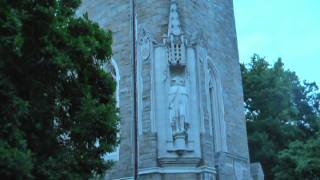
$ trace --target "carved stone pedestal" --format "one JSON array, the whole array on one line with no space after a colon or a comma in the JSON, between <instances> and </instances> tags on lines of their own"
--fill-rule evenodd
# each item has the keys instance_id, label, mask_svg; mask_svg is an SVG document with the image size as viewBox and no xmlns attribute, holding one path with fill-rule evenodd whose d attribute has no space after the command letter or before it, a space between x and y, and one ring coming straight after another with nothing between
<instances>
[{"instance_id":1,"label":"carved stone pedestal","mask_svg":"<svg viewBox=\"0 0 320 180\"><path fill-rule=\"evenodd\" d=\"M173 138L175 138L174 141L174 148L175 148L178 155L182 155L187 149L186 143L186 139L185 135L181 134L179 135L177 135Z\"/></svg>"}]
</instances>

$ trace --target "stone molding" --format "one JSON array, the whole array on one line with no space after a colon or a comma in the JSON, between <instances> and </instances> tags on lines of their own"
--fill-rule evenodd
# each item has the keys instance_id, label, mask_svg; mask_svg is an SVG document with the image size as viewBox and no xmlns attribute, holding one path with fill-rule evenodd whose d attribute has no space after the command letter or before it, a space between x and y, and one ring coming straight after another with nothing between
<instances>
[{"instance_id":1,"label":"stone molding","mask_svg":"<svg viewBox=\"0 0 320 180\"><path fill-rule=\"evenodd\" d=\"M152 174L171 174L188 173L196 173L194 174L207 173L216 174L216 170L214 167L202 166L200 167L155 167L151 168L139 169L139 175Z\"/></svg>"}]
</instances>

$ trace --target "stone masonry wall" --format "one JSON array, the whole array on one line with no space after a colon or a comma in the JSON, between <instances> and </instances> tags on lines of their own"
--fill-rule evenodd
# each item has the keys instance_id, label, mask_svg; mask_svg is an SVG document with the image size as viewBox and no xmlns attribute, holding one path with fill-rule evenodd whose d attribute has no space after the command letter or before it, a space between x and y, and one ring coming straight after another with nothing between
<instances>
[{"instance_id":1,"label":"stone masonry wall","mask_svg":"<svg viewBox=\"0 0 320 180\"><path fill-rule=\"evenodd\" d=\"M185 33L187 38L192 39L202 34L203 38L206 42L208 53L220 74L223 93L224 110L225 110L224 118L226 122L228 153L248 159L248 152L247 137L244 117L242 84L238 56L237 43L232 0L178 0L181 17L182 28ZM113 178L130 177L133 173L133 130L133 78L131 50L131 40L132 36L131 31L131 0L83 0L83 3L78 12L79 15L87 11L90 18L99 24L102 28L112 31L114 40L113 47L113 56L119 67L121 80L120 81L120 106L121 128L120 160L109 174L107 178ZM138 28L145 28L159 42L162 36L167 34L170 0L137 0L138 24ZM151 131L151 114L150 101L151 89L147 87L151 80L146 71L150 70L150 66L146 65L143 73L147 78L143 80L146 85L143 94L147 106L144 108L142 118L142 134L140 137L140 167L157 166L156 138L156 134ZM209 129L201 135L201 140L203 144L203 148L208 150L202 152L205 159L205 164L212 165L214 156L212 152L207 151L213 147L211 143L212 136L209 135Z\"/></svg>"},{"instance_id":2,"label":"stone masonry wall","mask_svg":"<svg viewBox=\"0 0 320 180\"><path fill-rule=\"evenodd\" d=\"M121 140L120 147L120 152L121 156L111 172L109 172L109 177L115 178L132 177L133 171L133 148L134 150L133 141L133 133L132 129L133 125L133 74L132 76L133 68L131 54L131 41L132 37L131 30L131 7L130 0L83 0L82 5L77 13L80 14L87 12L89 16L89 18L98 23L103 29L113 31L113 57L119 67L120 75L120 116L121 120L120 127ZM118 173L120 169L122 173Z\"/></svg>"}]
</instances>

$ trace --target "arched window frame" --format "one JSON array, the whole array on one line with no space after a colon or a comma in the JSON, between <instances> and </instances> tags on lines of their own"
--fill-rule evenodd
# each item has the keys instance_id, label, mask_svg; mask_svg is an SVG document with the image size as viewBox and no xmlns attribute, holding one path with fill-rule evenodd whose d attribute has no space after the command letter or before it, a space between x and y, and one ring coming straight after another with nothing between
<instances>
[{"instance_id":1,"label":"arched window frame","mask_svg":"<svg viewBox=\"0 0 320 180\"><path fill-rule=\"evenodd\" d=\"M112 73L111 74L113 78L116 82L116 92L115 90L116 106L118 108L120 108L120 74L118 66L116 62L112 57L104 66L104 70L110 73ZM111 153L107 153L104 157L105 160L119 161L120 151L120 144L119 144L115 151ZM118 137L120 137L120 135L118 132Z\"/></svg>"},{"instance_id":2,"label":"arched window frame","mask_svg":"<svg viewBox=\"0 0 320 180\"><path fill-rule=\"evenodd\" d=\"M211 133L213 135L213 139L215 152L227 152L228 150L227 146L226 131L226 124L224 118L224 108L223 97L221 81L220 77L219 72L216 67L213 63L211 58L209 57L208 56L207 85L207 91L209 99L208 104L208 110L210 119Z\"/></svg>"}]
</instances>

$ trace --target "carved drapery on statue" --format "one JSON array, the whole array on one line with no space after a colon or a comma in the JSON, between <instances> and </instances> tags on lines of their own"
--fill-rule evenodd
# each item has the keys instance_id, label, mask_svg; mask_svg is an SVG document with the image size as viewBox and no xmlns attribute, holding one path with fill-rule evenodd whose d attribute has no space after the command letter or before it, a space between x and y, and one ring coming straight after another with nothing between
<instances>
[{"instance_id":1,"label":"carved drapery on statue","mask_svg":"<svg viewBox=\"0 0 320 180\"><path fill-rule=\"evenodd\" d=\"M187 132L189 127L189 123L187 121L187 114L188 98L188 94L185 86L185 82L183 78L179 77L173 77L171 81L171 86L169 92L169 113L174 140L176 136L183 136L187 139Z\"/></svg>"}]
</instances>

